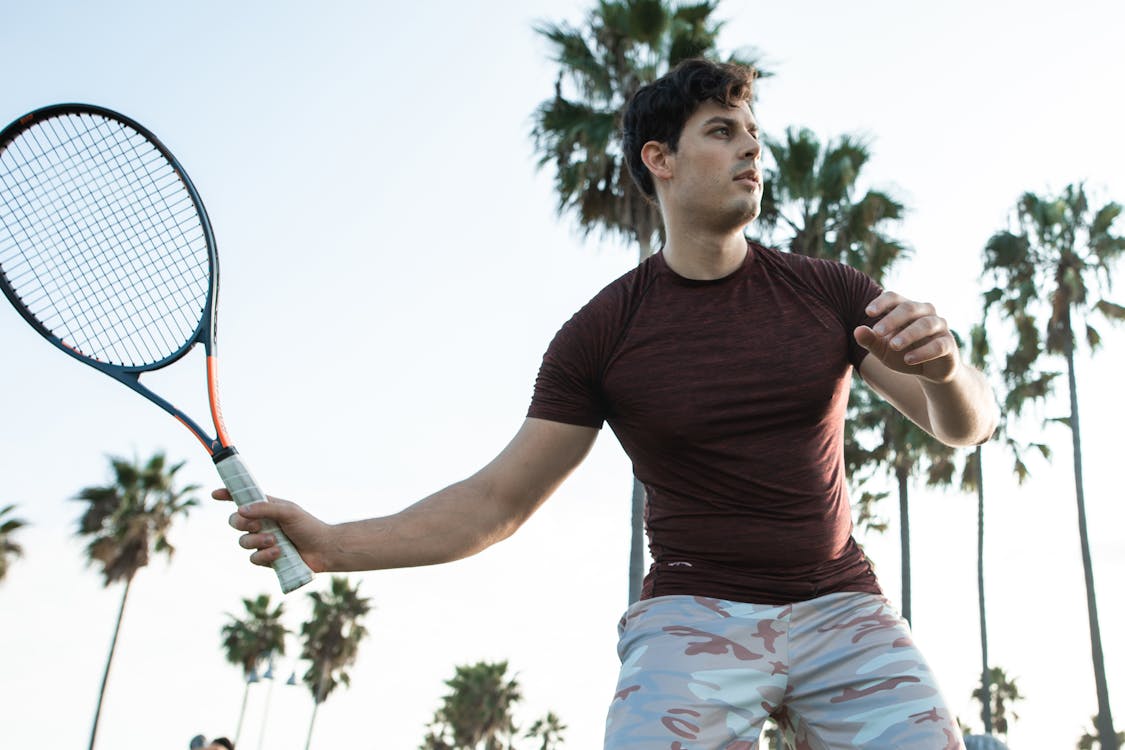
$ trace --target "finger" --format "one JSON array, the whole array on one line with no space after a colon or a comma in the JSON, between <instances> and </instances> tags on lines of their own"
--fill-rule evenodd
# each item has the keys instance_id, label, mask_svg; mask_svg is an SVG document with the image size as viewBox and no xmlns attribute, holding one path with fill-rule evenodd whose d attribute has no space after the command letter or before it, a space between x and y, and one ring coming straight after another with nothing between
<instances>
[{"instance_id":1,"label":"finger","mask_svg":"<svg viewBox=\"0 0 1125 750\"><path fill-rule=\"evenodd\" d=\"M879 320L873 327L876 334L882 336L892 336L904 329L916 320L929 316L935 316L935 309L928 303L921 303L905 300L896 305Z\"/></svg>"},{"instance_id":2,"label":"finger","mask_svg":"<svg viewBox=\"0 0 1125 750\"><path fill-rule=\"evenodd\" d=\"M256 519L248 518L237 511L228 517L228 524L233 528L239 531L251 533L258 533L261 529L261 522Z\"/></svg>"},{"instance_id":3,"label":"finger","mask_svg":"<svg viewBox=\"0 0 1125 750\"><path fill-rule=\"evenodd\" d=\"M866 314L870 317L877 317L887 312L905 300L900 294L889 291L885 291L869 303L865 309Z\"/></svg>"},{"instance_id":4,"label":"finger","mask_svg":"<svg viewBox=\"0 0 1125 750\"><path fill-rule=\"evenodd\" d=\"M267 567L272 566L273 563L281 557L281 550L276 547L271 547L254 552L250 557L250 561L256 565Z\"/></svg>"},{"instance_id":5,"label":"finger","mask_svg":"<svg viewBox=\"0 0 1125 750\"><path fill-rule=\"evenodd\" d=\"M270 548L276 546L276 537L271 533L247 533L240 537L238 541L239 545L244 549L265 550Z\"/></svg>"},{"instance_id":6,"label":"finger","mask_svg":"<svg viewBox=\"0 0 1125 750\"><path fill-rule=\"evenodd\" d=\"M948 327L946 321L939 317L930 315L914 320L904 327L896 332L889 338L888 345L893 351L907 351L936 337L940 337L948 334Z\"/></svg>"},{"instance_id":7,"label":"finger","mask_svg":"<svg viewBox=\"0 0 1125 750\"><path fill-rule=\"evenodd\" d=\"M918 365L945 357L952 356L956 350L953 345L951 337L945 336L938 336L918 343L915 347L905 352L903 356L904 363L911 365Z\"/></svg>"},{"instance_id":8,"label":"finger","mask_svg":"<svg viewBox=\"0 0 1125 750\"><path fill-rule=\"evenodd\" d=\"M221 488L212 491L211 495L213 499L225 501L229 501L233 499L229 491L225 488Z\"/></svg>"}]
</instances>

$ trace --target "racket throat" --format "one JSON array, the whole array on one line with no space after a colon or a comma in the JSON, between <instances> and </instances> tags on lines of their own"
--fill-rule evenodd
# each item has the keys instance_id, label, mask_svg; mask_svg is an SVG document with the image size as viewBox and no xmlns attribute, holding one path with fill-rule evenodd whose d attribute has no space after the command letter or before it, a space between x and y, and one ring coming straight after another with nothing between
<instances>
[{"instance_id":1,"label":"racket throat","mask_svg":"<svg viewBox=\"0 0 1125 750\"><path fill-rule=\"evenodd\" d=\"M230 447L231 441L226 428L218 395L217 374L217 355L208 353L206 359L208 398L212 418L216 431L217 443L223 448Z\"/></svg>"}]
</instances>

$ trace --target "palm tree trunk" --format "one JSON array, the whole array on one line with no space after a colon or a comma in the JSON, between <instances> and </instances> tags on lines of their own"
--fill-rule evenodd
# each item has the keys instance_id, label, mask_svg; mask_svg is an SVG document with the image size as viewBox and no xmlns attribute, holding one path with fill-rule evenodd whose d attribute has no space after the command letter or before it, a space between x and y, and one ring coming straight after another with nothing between
<instances>
[{"instance_id":1,"label":"palm tree trunk","mask_svg":"<svg viewBox=\"0 0 1125 750\"><path fill-rule=\"evenodd\" d=\"M631 535L629 560L628 605L632 604L640 599L644 575L644 556L645 542L644 519L646 499L645 489L641 481L634 476L631 504ZM653 253L649 235L642 232L637 235L639 250L639 263L643 261Z\"/></svg>"},{"instance_id":2,"label":"palm tree trunk","mask_svg":"<svg viewBox=\"0 0 1125 750\"><path fill-rule=\"evenodd\" d=\"M977 566L978 584L978 602L980 626L982 669L981 685L983 698L982 703L982 718L986 735L991 735L993 731L991 708L991 692L985 607L984 566L984 503L982 447L978 445L975 450L976 468L975 466L978 501L978 527L977 542L978 562Z\"/></svg>"},{"instance_id":3,"label":"palm tree trunk","mask_svg":"<svg viewBox=\"0 0 1125 750\"><path fill-rule=\"evenodd\" d=\"M314 699L314 708L311 716L308 734L306 741L305 750L309 750L311 746L311 740L319 706L325 700L325 695L324 684L327 677L327 664L321 664L320 675L317 684L317 690Z\"/></svg>"},{"instance_id":4,"label":"palm tree trunk","mask_svg":"<svg viewBox=\"0 0 1125 750\"><path fill-rule=\"evenodd\" d=\"M258 744L258 750L262 750L265 736L268 725L268 720L270 705L272 697L272 692L276 679L271 676L269 686L267 689L267 693L259 737Z\"/></svg>"},{"instance_id":5,"label":"palm tree trunk","mask_svg":"<svg viewBox=\"0 0 1125 750\"><path fill-rule=\"evenodd\" d=\"M109 652L100 686L98 699L89 742L89 750L94 750L97 731L109 674L117 643L124 611L132 580L130 576L126 581L119 607Z\"/></svg>"},{"instance_id":6,"label":"palm tree trunk","mask_svg":"<svg viewBox=\"0 0 1125 750\"><path fill-rule=\"evenodd\" d=\"M631 605L640 599L644 575L644 549L645 545L644 516L646 500L645 488L638 478L634 477L631 505L631 536L629 566L629 577L628 604Z\"/></svg>"},{"instance_id":7,"label":"palm tree trunk","mask_svg":"<svg viewBox=\"0 0 1125 750\"><path fill-rule=\"evenodd\" d=\"M900 542L901 548L902 616L909 624L911 619L910 535L909 528L908 492L908 473L903 471L897 471L900 513Z\"/></svg>"},{"instance_id":8,"label":"palm tree trunk","mask_svg":"<svg viewBox=\"0 0 1125 750\"><path fill-rule=\"evenodd\" d=\"M307 737L306 741L305 750L309 750L311 746L311 741L317 713L320 703L319 701L314 701L314 707L311 718Z\"/></svg>"},{"instance_id":9,"label":"palm tree trunk","mask_svg":"<svg viewBox=\"0 0 1125 750\"><path fill-rule=\"evenodd\" d=\"M248 692L250 683L248 678L244 680L244 693L242 701L235 736L234 743L237 748L240 739L248 697Z\"/></svg>"},{"instance_id":10,"label":"palm tree trunk","mask_svg":"<svg viewBox=\"0 0 1125 750\"><path fill-rule=\"evenodd\" d=\"M1070 425L1072 433L1074 469L1080 543L1086 590L1093 665L1095 678L1098 712L1095 722L1101 750L1121 750L1113 726L1096 603L1096 599L1085 509L1084 491L1081 456L1081 444L1073 347L1073 338L1069 336L1065 354L1066 358L1070 404Z\"/></svg>"}]
</instances>

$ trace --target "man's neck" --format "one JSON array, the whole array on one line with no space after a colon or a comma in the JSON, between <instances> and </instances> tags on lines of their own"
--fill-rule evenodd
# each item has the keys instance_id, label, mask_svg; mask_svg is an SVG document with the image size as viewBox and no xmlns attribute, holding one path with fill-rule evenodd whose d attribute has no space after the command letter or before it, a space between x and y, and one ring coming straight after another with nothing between
<instances>
[{"instance_id":1,"label":"man's neck","mask_svg":"<svg viewBox=\"0 0 1125 750\"><path fill-rule=\"evenodd\" d=\"M695 280L712 280L722 278L736 271L744 262L749 247L741 229L736 232L722 235L695 233L677 233L670 236L662 252L665 261L670 269L680 276Z\"/></svg>"}]
</instances>

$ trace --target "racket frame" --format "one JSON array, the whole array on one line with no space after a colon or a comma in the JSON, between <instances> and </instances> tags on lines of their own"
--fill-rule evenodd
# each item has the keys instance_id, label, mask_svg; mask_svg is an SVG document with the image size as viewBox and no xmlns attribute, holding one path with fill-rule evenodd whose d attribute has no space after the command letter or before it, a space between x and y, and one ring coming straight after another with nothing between
<instances>
[{"instance_id":1,"label":"racket frame","mask_svg":"<svg viewBox=\"0 0 1125 750\"><path fill-rule=\"evenodd\" d=\"M62 351L127 386L164 410L188 428L208 452L237 504L268 501L265 495L249 473L229 438L218 399L217 376L217 302L219 283L217 245L208 215L200 195L183 167L163 142L148 129L131 118L113 110L95 105L79 103L63 103L45 106L28 113L0 130L0 155L19 136L37 124L59 116L76 114L100 117L123 124L143 137L166 159L188 194L197 212L206 243L208 260L208 286L196 329L177 350L155 362L142 365L123 365L103 361L82 352L52 332L25 307L4 273L0 272L0 288L22 317L43 337ZM161 369L183 358L197 344L203 344L206 360L206 376L209 406L216 433L214 438L192 418L161 396L140 382L141 374ZM262 530L274 534L284 554L273 566L283 589L287 593L310 581L313 575L287 537L270 521L265 521Z\"/></svg>"},{"instance_id":2,"label":"racket frame","mask_svg":"<svg viewBox=\"0 0 1125 750\"><path fill-rule=\"evenodd\" d=\"M139 393L166 411L190 430L212 456L218 451L231 445L218 401L216 345L217 329L216 315L219 280L217 245L206 209L198 192L184 168L167 147L154 133L128 116L100 106L80 103L64 103L45 106L28 113L0 131L0 154L20 135L37 124L61 115L79 114L105 118L122 123L148 140L167 161L187 192L198 214L208 254L208 289L196 329L177 350L158 361L143 365L119 365L102 361L77 349L45 327L22 303L4 274L0 273L0 288L23 318L45 338L61 350L109 376ZM206 355L208 396L211 414L217 434L214 438L195 420L139 381L143 373L161 369L183 358L197 344L202 344Z\"/></svg>"}]
</instances>

